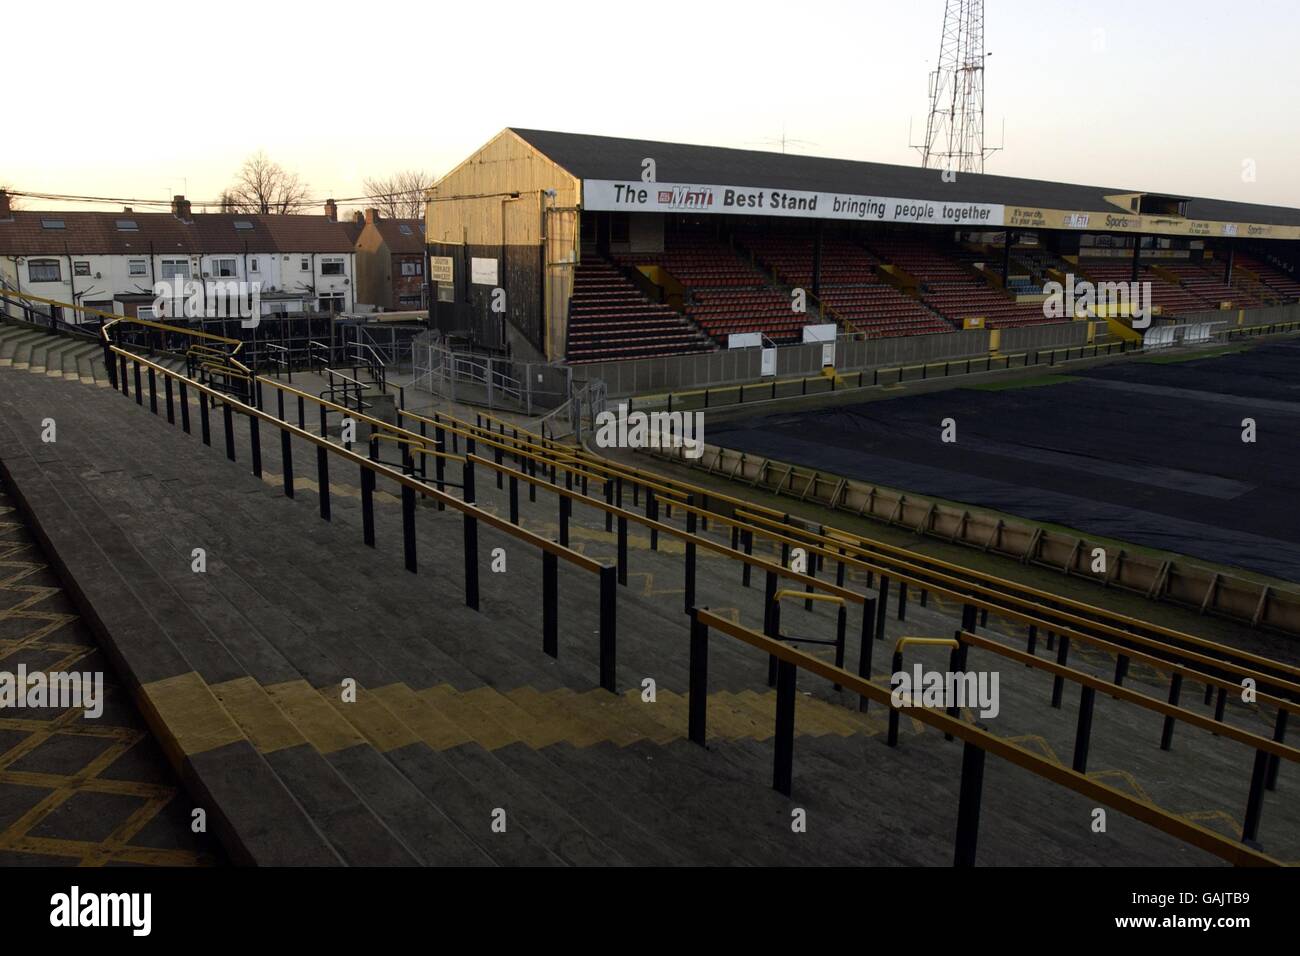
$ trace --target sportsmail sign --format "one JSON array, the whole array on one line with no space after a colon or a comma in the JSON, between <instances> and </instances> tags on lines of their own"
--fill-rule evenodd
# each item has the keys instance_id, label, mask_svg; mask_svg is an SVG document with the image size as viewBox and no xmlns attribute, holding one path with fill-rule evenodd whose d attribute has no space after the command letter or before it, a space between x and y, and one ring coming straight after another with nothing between
<instances>
[{"instance_id":1,"label":"sportsmail sign","mask_svg":"<svg viewBox=\"0 0 1300 956\"><path fill-rule=\"evenodd\" d=\"M634 212L683 212L718 214L780 216L801 218L958 225L999 226L1004 225L1004 205L899 198L754 187L627 181L583 180L583 205L586 210Z\"/></svg>"}]
</instances>

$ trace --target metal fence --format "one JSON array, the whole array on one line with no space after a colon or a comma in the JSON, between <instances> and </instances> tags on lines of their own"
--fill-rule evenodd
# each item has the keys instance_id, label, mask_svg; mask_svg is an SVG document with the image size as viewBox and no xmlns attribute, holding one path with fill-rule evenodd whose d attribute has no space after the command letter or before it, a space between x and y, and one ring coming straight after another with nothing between
<instances>
[{"instance_id":1,"label":"metal fence","mask_svg":"<svg viewBox=\"0 0 1300 956\"><path fill-rule=\"evenodd\" d=\"M414 339L410 351L413 375L411 386L449 400L529 415L542 414L558 408L572 398L572 369L566 366L520 361L489 354L454 350L445 346L430 333Z\"/></svg>"},{"instance_id":2,"label":"metal fence","mask_svg":"<svg viewBox=\"0 0 1300 956\"><path fill-rule=\"evenodd\" d=\"M610 396L651 394L760 380L763 376L761 348L746 348L691 355L586 364L578 368L584 376L606 382ZM834 366L840 372L942 361L989 354L991 331L976 329L946 333L867 340L855 335L840 335L835 343ZM1088 322L1062 322L1000 331L1000 352L1077 347L1087 342ZM775 373L778 378L800 377L819 374L823 366L823 342L777 347Z\"/></svg>"}]
</instances>

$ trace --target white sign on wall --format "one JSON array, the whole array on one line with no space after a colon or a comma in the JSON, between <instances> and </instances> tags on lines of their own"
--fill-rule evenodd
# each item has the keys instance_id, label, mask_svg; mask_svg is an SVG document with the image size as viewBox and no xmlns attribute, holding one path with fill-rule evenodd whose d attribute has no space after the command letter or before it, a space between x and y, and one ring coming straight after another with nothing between
<instances>
[{"instance_id":1,"label":"white sign on wall","mask_svg":"<svg viewBox=\"0 0 1300 956\"><path fill-rule=\"evenodd\" d=\"M597 180L583 180L583 208L589 210L609 211L680 212L795 217L799 218L947 224L978 226L1000 226L1004 224L1004 206L1000 204L961 203L943 200L911 199L854 194L778 189L763 187Z\"/></svg>"},{"instance_id":2,"label":"white sign on wall","mask_svg":"<svg viewBox=\"0 0 1300 956\"><path fill-rule=\"evenodd\" d=\"M453 257L430 256L430 279L436 283L453 284Z\"/></svg>"},{"instance_id":3,"label":"white sign on wall","mask_svg":"<svg viewBox=\"0 0 1300 956\"><path fill-rule=\"evenodd\" d=\"M776 366L777 352L776 348L763 348L761 355L761 369L760 374L762 377L775 376L776 372Z\"/></svg>"},{"instance_id":4,"label":"white sign on wall","mask_svg":"<svg viewBox=\"0 0 1300 956\"><path fill-rule=\"evenodd\" d=\"M762 334L757 332L749 333L731 333L728 337L728 349L759 347L762 343Z\"/></svg>"},{"instance_id":5,"label":"white sign on wall","mask_svg":"<svg viewBox=\"0 0 1300 956\"><path fill-rule=\"evenodd\" d=\"M471 282L475 284L495 286L499 285L498 259L494 258L476 258L471 258Z\"/></svg>"}]
</instances>

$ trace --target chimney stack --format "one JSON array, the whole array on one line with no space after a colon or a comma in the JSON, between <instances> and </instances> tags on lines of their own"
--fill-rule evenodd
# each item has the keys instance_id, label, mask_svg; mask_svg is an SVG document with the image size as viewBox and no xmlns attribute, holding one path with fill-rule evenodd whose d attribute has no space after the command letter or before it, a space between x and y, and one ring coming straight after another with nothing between
<instances>
[{"instance_id":1,"label":"chimney stack","mask_svg":"<svg viewBox=\"0 0 1300 956\"><path fill-rule=\"evenodd\" d=\"M10 202L10 198L6 190L0 189L0 220L9 220L12 216Z\"/></svg>"},{"instance_id":2,"label":"chimney stack","mask_svg":"<svg viewBox=\"0 0 1300 956\"><path fill-rule=\"evenodd\" d=\"M123 212L128 214L133 213L132 207L124 206L123 208Z\"/></svg>"},{"instance_id":3,"label":"chimney stack","mask_svg":"<svg viewBox=\"0 0 1300 956\"><path fill-rule=\"evenodd\" d=\"M353 215L354 224L359 225L363 225L365 222L365 217L362 211L356 210Z\"/></svg>"},{"instance_id":4,"label":"chimney stack","mask_svg":"<svg viewBox=\"0 0 1300 956\"><path fill-rule=\"evenodd\" d=\"M338 217L337 212L337 205L334 199L330 198L325 201L324 207L326 218L332 222L337 222Z\"/></svg>"},{"instance_id":5,"label":"chimney stack","mask_svg":"<svg viewBox=\"0 0 1300 956\"><path fill-rule=\"evenodd\" d=\"M184 221L189 221L191 213L191 203L182 194L178 194L173 197L171 206L173 215Z\"/></svg>"},{"instance_id":6,"label":"chimney stack","mask_svg":"<svg viewBox=\"0 0 1300 956\"><path fill-rule=\"evenodd\" d=\"M365 210L365 222L368 224L376 222L380 219L380 213L378 209L374 208L369 208Z\"/></svg>"}]
</instances>

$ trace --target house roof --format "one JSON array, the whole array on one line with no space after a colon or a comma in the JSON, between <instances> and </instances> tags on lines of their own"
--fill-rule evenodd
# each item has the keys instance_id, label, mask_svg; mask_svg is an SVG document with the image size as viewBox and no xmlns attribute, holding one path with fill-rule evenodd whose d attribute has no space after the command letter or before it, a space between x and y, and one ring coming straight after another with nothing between
<instances>
[{"instance_id":1,"label":"house roof","mask_svg":"<svg viewBox=\"0 0 1300 956\"><path fill-rule=\"evenodd\" d=\"M640 181L643 159L654 158L656 181L664 183L760 187L884 196L903 199L934 199L942 196L958 203L985 203L1024 207L1114 213L1120 208L1104 197L1153 191L1128 188L1111 188L984 174L960 173L954 182L943 182L935 169L747 150L518 128L510 130L578 179ZM1187 219L1300 226L1300 209L1192 197L1188 198Z\"/></svg>"},{"instance_id":2,"label":"house roof","mask_svg":"<svg viewBox=\"0 0 1300 956\"><path fill-rule=\"evenodd\" d=\"M425 250L424 221L417 219L378 219L373 224L392 254L423 254Z\"/></svg>"},{"instance_id":3,"label":"house roof","mask_svg":"<svg viewBox=\"0 0 1300 956\"><path fill-rule=\"evenodd\" d=\"M192 254L197 251L193 228L168 213L102 212L48 212L20 210L12 212L12 221L0 221L0 254L16 256L45 255L86 255L101 254L140 255L173 253Z\"/></svg>"},{"instance_id":4,"label":"house roof","mask_svg":"<svg viewBox=\"0 0 1300 956\"><path fill-rule=\"evenodd\" d=\"M11 220L0 221L0 255L17 256L52 255L139 255L295 252L352 253L354 244L342 224L317 215L252 215L200 212L184 222L169 212L13 211Z\"/></svg>"}]
</instances>

